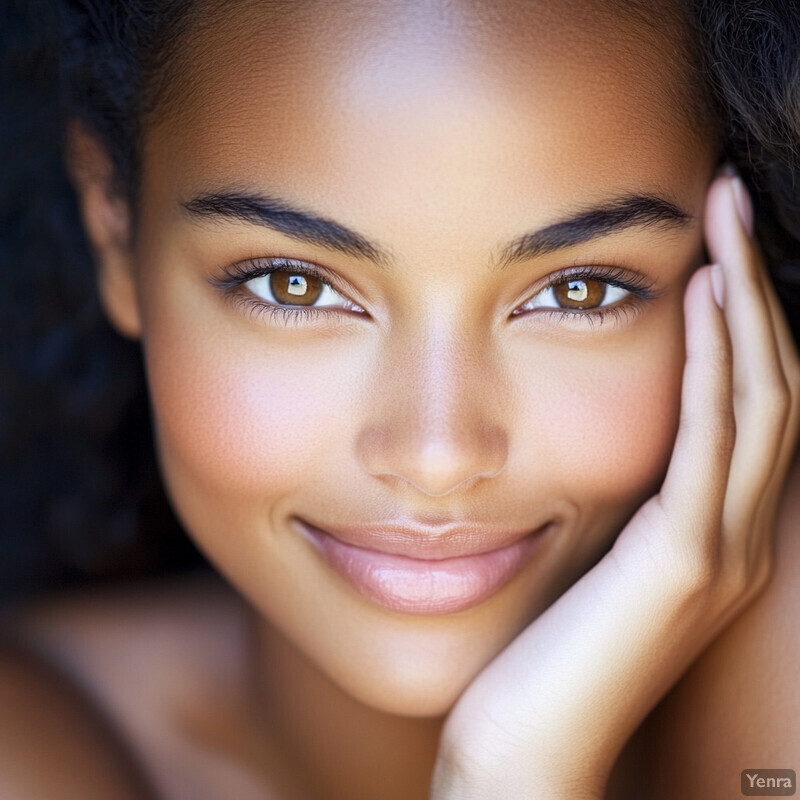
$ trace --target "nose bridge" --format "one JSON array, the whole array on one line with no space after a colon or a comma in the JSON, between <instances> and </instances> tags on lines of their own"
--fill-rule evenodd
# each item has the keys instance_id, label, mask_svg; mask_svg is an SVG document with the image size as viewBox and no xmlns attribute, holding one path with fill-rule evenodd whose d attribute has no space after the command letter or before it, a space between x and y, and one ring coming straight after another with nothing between
<instances>
[{"instance_id":1,"label":"nose bridge","mask_svg":"<svg viewBox=\"0 0 800 800\"><path fill-rule=\"evenodd\" d=\"M473 384L473 368L479 356L474 347L470 353L468 341L458 339L457 332L440 325L430 329L417 347L407 350L402 359L407 370L408 380L406 391L399 396L400 404L408 406L407 412L410 418L433 439L451 437L456 429L463 426L466 408L462 406L468 395L467 389Z\"/></svg>"},{"instance_id":2,"label":"nose bridge","mask_svg":"<svg viewBox=\"0 0 800 800\"><path fill-rule=\"evenodd\" d=\"M466 338L459 326L441 319L428 326L423 335L398 337L385 353L375 413L361 432L359 446L361 457L368 471L375 476L403 481L430 496L442 496L482 478L492 477L502 470L507 457L508 436L499 407L497 370L492 367L488 336Z\"/></svg>"}]
</instances>

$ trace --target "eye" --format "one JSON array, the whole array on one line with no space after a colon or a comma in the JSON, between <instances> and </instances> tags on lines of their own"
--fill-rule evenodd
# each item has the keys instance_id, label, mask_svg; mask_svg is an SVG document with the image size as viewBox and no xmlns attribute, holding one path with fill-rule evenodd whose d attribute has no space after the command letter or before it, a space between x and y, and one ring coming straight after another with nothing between
<instances>
[{"instance_id":1,"label":"eye","mask_svg":"<svg viewBox=\"0 0 800 800\"><path fill-rule=\"evenodd\" d=\"M333 325L352 320L353 314L367 318L365 310L334 287L341 279L334 273L308 262L282 257L255 259L220 267L220 274L209 278L210 283L247 312L266 316L271 321L299 325Z\"/></svg>"},{"instance_id":2,"label":"eye","mask_svg":"<svg viewBox=\"0 0 800 800\"><path fill-rule=\"evenodd\" d=\"M612 305L631 294L632 290L606 280L584 276L563 280L544 288L522 306L518 311L522 312L538 308L553 308L574 311L590 310Z\"/></svg>"},{"instance_id":3,"label":"eye","mask_svg":"<svg viewBox=\"0 0 800 800\"><path fill-rule=\"evenodd\" d=\"M309 271L278 268L243 282L242 286L249 290L255 296L267 302L278 306L327 307L337 307L352 309L355 305L334 289L331 285Z\"/></svg>"}]
</instances>

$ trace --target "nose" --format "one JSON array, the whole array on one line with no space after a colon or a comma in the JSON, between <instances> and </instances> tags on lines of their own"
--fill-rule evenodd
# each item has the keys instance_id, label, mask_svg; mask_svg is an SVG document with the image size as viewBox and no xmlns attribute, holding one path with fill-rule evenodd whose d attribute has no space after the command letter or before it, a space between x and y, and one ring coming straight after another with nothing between
<instances>
[{"instance_id":1,"label":"nose","mask_svg":"<svg viewBox=\"0 0 800 800\"><path fill-rule=\"evenodd\" d=\"M376 401L366 423L359 432L357 448L361 462L369 473L387 482L403 484L431 497L442 497L499 474L506 464L508 453L508 426L500 398L501 389L484 347L456 341L453 335L440 334L426 337L417 347L399 345L383 359L383 365L373 385Z\"/></svg>"}]
</instances>

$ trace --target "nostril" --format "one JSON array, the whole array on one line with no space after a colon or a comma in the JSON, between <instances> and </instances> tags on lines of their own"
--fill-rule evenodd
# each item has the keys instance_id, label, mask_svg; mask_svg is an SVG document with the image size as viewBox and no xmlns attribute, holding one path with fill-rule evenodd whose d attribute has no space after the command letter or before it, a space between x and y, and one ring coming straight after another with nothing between
<instances>
[{"instance_id":1,"label":"nostril","mask_svg":"<svg viewBox=\"0 0 800 800\"><path fill-rule=\"evenodd\" d=\"M389 478L412 486L420 492L432 497L442 497L455 491L468 489L478 482L495 477L504 469L507 458L506 438L500 430L487 427L469 434L463 431L459 437L431 437L409 432L374 429L362 433L359 444L361 461L368 472L377 477Z\"/></svg>"}]
</instances>

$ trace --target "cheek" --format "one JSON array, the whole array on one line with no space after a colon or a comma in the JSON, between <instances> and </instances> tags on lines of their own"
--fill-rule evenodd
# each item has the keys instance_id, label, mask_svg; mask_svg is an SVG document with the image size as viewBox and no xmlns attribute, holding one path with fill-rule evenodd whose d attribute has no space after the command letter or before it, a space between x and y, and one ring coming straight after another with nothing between
<instances>
[{"instance_id":1,"label":"cheek","mask_svg":"<svg viewBox=\"0 0 800 800\"><path fill-rule=\"evenodd\" d=\"M566 461L577 474L585 473L603 476L603 484L624 494L629 487L648 485L656 479L665 465L674 437L678 406L677 399L679 384L668 372L660 369L647 371L638 368L633 374L627 372L616 380L613 375L598 377L575 389L577 398L574 405L574 416L562 412L554 424L562 430L571 430L571 445L567 450ZM581 460L570 457L582 449L584 453Z\"/></svg>"},{"instance_id":2,"label":"cheek","mask_svg":"<svg viewBox=\"0 0 800 800\"><path fill-rule=\"evenodd\" d=\"M254 503L264 508L305 482L346 448L340 439L347 436L348 410L355 405L358 381L344 369L354 362L342 358L343 341L317 342L315 348L287 344L286 334L255 330L243 336L240 330L228 333L224 325L192 329L192 321L166 314L150 318L145 348L162 467L177 506L204 504L225 513L251 509ZM205 499L192 500L192 494Z\"/></svg>"},{"instance_id":3,"label":"cheek","mask_svg":"<svg viewBox=\"0 0 800 800\"><path fill-rule=\"evenodd\" d=\"M683 359L680 327L671 325L657 336L644 337L634 346L627 345L605 351L551 357L550 364L560 364L551 382L552 391L537 399L539 443L533 444L562 494L570 498L574 506L603 527L617 524L650 494L656 490L668 463L677 427Z\"/></svg>"},{"instance_id":4,"label":"cheek","mask_svg":"<svg viewBox=\"0 0 800 800\"><path fill-rule=\"evenodd\" d=\"M314 393L295 386L277 364L270 369L258 359L237 358L233 353L209 364L209 353L189 354L173 351L174 360L185 365L183 374L176 380L162 381L158 368L152 370L152 382L160 440L170 458L212 485L245 494L264 483L264 476L269 476L273 485L297 472L306 459L313 443L323 432L315 425L320 416Z\"/></svg>"}]
</instances>

